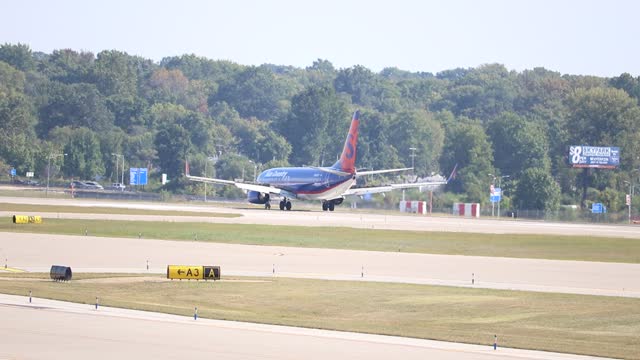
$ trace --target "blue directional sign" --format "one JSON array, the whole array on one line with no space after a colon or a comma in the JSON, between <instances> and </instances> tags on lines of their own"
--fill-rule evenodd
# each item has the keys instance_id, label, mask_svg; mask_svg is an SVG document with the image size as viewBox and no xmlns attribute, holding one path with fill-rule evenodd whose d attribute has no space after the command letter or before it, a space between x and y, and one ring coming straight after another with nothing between
<instances>
[{"instance_id":1,"label":"blue directional sign","mask_svg":"<svg viewBox=\"0 0 640 360\"><path fill-rule=\"evenodd\" d=\"M10 176L12 176L12 177L17 175L16 169L14 168L13 167L10 171Z\"/></svg>"},{"instance_id":2,"label":"blue directional sign","mask_svg":"<svg viewBox=\"0 0 640 360\"><path fill-rule=\"evenodd\" d=\"M592 213L597 214L603 213L604 211L604 207L602 203L593 203L592 206L592 210L591 208Z\"/></svg>"},{"instance_id":3,"label":"blue directional sign","mask_svg":"<svg viewBox=\"0 0 640 360\"><path fill-rule=\"evenodd\" d=\"M148 175L148 169L146 168L130 168L130 185L147 185Z\"/></svg>"},{"instance_id":4,"label":"blue directional sign","mask_svg":"<svg viewBox=\"0 0 640 360\"><path fill-rule=\"evenodd\" d=\"M492 190L490 194L490 202L494 203L496 202L500 202L501 200L501 188L492 188Z\"/></svg>"}]
</instances>

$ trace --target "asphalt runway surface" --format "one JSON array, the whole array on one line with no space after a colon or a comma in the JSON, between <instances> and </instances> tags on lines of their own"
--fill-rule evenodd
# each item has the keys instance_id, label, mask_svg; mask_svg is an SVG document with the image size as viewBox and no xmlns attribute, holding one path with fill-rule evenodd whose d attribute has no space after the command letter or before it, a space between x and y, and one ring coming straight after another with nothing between
<instances>
[{"instance_id":1,"label":"asphalt runway surface","mask_svg":"<svg viewBox=\"0 0 640 360\"><path fill-rule=\"evenodd\" d=\"M130 310L71 303L35 298L31 304L26 297L0 294L0 314L3 324L0 328L0 359L129 359L136 358L160 360L165 359L369 359L445 359L546 359L550 360L573 359L595 359L591 357L504 348L492 349L490 338L485 346L386 336L214 320Z\"/></svg>"},{"instance_id":2,"label":"asphalt runway surface","mask_svg":"<svg viewBox=\"0 0 640 360\"><path fill-rule=\"evenodd\" d=\"M226 244L192 241L172 241L147 239L17 233L0 233L0 257L8 258L8 266L31 271L48 272L52 264L62 264L80 272L146 272L146 263L148 259L151 273L166 273L166 265L221 265L223 274L260 276L274 276L343 280L394 282L553 292L617 296L640 297L640 264L636 264L465 256L306 248Z\"/></svg>"},{"instance_id":3,"label":"asphalt runway surface","mask_svg":"<svg viewBox=\"0 0 640 360\"><path fill-rule=\"evenodd\" d=\"M175 204L109 201L82 199L51 199L8 197L0 197L0 202L26 204L38 204L89 207L95 206L104 207L178 211L190 211L239 214L242 216L233 218L180 216L144 215L126 215L110 214L106 215L55 213L45 215L61 218L95 218L121 220L189 222L201 222L303 226L338 226L373 229L482 233L515 234L587 235L591 236L629 238L640 239L640 225L609 225L574 223L561 223L505 219L501 220L400 214L378 214L364 211L352 212L345 206L334 212L324 212L308 204L295 211L265 210L260 208L237 204L228 204L224 207L213 205ZM0 216L9 216L9 212L1 212Z\"/></svg>"},{"instance_id":4,"label":"asphalt runway surface","mask_svg":"<svg viewBox=\"0 0 640 360\"><path fill-rule=\"evenodd\" d=\"M165 273L167 264L221 265L223 275L275 276L343 280L395 282L618 296L640 297L640 264L631 264L398 253L220 244L191 241L173 241L34 234L0 233L0 257L7 258L9 267L48 272L52 264L69 265L77 272L106 272ZM508 359L548 359L583 358L560 354L503 349L496 352L485 346L435 342L421 340L281 327L200 319L196 322L189 318L102 308L97 312L86 305L38 302L35 307L25 304L25 297L11 300L9 295L0 295L0 315L4 322L0 330L0 358L66 358L73 359L126 357L166 358L206 356L226 359L253 358L396 358L481 359L494 357ZM0 202L139 208L144 209L239 213L242 217L234 218L139 215L52 214L47 216L74 218L181 221L319 226L344 226L380 229L504 233L589 234L595 236L640 237L636 227L515 221L507 221L335 212L265 210L192 205L0 197ZM76 342L57 342L56 331L75 338ZM150 269L145 268L149 259Z\"/></svg>"}]
</instances>

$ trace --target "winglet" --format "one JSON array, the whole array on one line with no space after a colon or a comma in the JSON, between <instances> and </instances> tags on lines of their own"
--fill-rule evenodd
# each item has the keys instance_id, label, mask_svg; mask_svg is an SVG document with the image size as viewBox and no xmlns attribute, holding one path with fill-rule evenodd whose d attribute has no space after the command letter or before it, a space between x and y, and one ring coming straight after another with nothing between
<instances>
[{"instance_id":1,"label":"winglet","mask_svg":"<svg viewBox=\"0 0 640 360\"><path fill-rule=\"evenodd\" d=\"M358 138L358 132L360 111L358 110L354 112L350 127L349 132L345 141L342 153L339 160L331 166L331 168L344 172L355 174L356 170L355 166L357 142Z\"/></svg>"}]
</instances>

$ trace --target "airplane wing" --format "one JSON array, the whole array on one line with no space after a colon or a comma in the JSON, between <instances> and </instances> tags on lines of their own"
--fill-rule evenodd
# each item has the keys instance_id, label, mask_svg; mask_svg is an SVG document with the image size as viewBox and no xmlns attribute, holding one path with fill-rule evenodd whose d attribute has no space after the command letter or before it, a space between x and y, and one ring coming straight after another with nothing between
<instances>
[{"instance_id":1,"label":"airplane wing","mask_svg":"<svg viewBox=\"0 0 640 360\"><path fill-rule=\"evenodd\" d=\"M363 171L359 171L355 174L358 176L368 175L386 173L392 172L405 171L413 169L414 168L398 168L396 169L389 169L379 170Z\"/></svg>"},{"instance_id":2,"label":"airplane wing","mask_svg":"<svg viewBox=\"0 0 640 360\"><path fill-rule=\"evenodd\" d=\"M198 182L202 182L216 184L232 185L244 190L261 192L262 193L277 194L277 195L281 194L283 190L274 187L262 185L244 183L227 180L212 178L201 177L186 175L187 179Z\"/></svg>"},{"instance_id":3,"label":"airplane wing","mask_svg":"<svg viewBox=\"0 0 640 360\"><path fill-rule=\"evenodd\" d=\"M342 196L361 196L367 194L382 193L389 192L393 190L402 189L413 188L430 187L434 187L447 184L447 181L436 181L432 182L409 183L391 184L383 186L374 187L356 188L352 188L346 191Z\"/></svg>"}]
</instances>

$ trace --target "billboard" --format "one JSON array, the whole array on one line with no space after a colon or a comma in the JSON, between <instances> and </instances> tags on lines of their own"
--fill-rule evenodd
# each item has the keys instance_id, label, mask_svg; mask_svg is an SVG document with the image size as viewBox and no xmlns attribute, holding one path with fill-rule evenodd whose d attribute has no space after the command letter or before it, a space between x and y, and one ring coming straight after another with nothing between
<instances>
[{"instance_id":1,"label":"billboard","mask_svg":"<svg viewBox=\"0 0 640 360\"><path fill-rule=\"evenodd\" d=\"M130 185L147 185L147 178L148 172L147 168L130 168Z\"/></svg>"},{"instance_id":2,"label":"billboard","mask_svg":"<svg viewBox=\"0 0 640 360\"><path fill-rule=\"evenodd\" d=\"M618 167L620 164L620 151L619 147L600 147L580 145L576 146L570 146L569 151L569 164L575 168L601 168L612 169Z\"/></svg>"}]
</instances>

